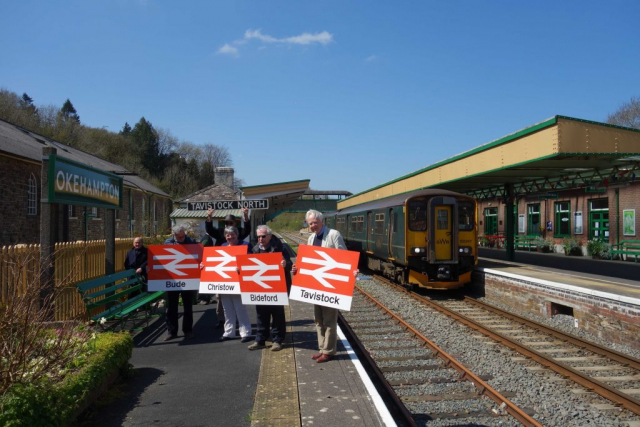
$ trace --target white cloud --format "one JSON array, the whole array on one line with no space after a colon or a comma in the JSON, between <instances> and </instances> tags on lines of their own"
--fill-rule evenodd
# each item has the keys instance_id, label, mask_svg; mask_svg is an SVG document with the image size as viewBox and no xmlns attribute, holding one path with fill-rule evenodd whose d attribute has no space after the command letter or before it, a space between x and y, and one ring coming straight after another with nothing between
<instances>
[{"instance_id":1,"label":"white cloud","mask_svg":"<svg viewBox=\"0 0 640 427\"><path fill-rule=\"evenodd\" d=\"M377 58L377 56L376 55L372 55L368 57L364 60L370 62L376 60Z\"/></svg>"},{"instance_id":2,"label":"white cloud","mask_svg":"<svg viewBox=\"0 0 640 427\"><path fill-rule=\"evenodd\" d=\"M249 30L245 31L245 39L257 39L265 43L282 43L287 44L308 45L317 43L318 44L326 45L333 42L333 35L326 31L313 34L309 33L304 33L296 36L281 38L279 39L269 35L263 34L260 29L256 30Z\"/></svg>"},{"instance_id":3,"label":"white cloud","mask_svg":"<svg viewBox=\"0 0 640 427\"><path fill-rule=\"evenodd\" d=\"M234 47L227 43L219 49L217 53L220 54L226 54L234 56L238 56L238 48Z\"/></svg>"}]
</instances>

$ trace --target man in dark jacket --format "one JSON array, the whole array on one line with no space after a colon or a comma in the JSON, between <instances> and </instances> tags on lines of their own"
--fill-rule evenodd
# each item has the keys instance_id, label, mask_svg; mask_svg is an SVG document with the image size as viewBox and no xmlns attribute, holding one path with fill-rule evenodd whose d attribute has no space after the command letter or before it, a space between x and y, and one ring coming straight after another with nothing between
<instances>
[{"instance_id":1,"label":"man in dark jacket","mask_svg":"<svg viewBox=\"0 0 640 427\"><path fill-rule=\"evenodd\" d=\"M266 341L269 337L270 333L271 320L273 320L273 327L271 334L273 337L272 342L271 351L280 351L285 338L286 328L286 324L284 307L279 305L256 305L257 319L257 330L255 342L248 347L249 350L256 350L265 348ZM282 265L285 270L285 277L288 293L291 286L291 278L290 274L292 263L288 252L277 237L272 236L272 231L267 225L259 225L256 230L258 242L253 249L253 253L282 253L283 257Z\"/></svg>"},{"instance_id":2,"label":"man in dark jacket","mask_svg":"<svg viewBox=\"0 0 640 427\"><path fill-rule=\"evenodd\" d=\"M194 338L193 329L193 303L197 295L197 291L188 290L186 291L183 290L179 291L167 291L167 314L166 318L167 330L167 335L164 339L165 342L176 338L178 330L178 316L179 296L182 295L184 313L182 329L186 339ZM195 244L196 242L186 235L185 226L178 225L172 228L173 236L164 242L165 245L174 244Z\"/></svg>"},{"instance_id":3,"label":"man in dark jacket","mask_svg":"<svg viewBox=\"0 0 640 427\"><path fill-rule=\"evenodd\" d=\"M148 250L143 244L142 237L136 237L133 242L133 248L127 252L124 263L125 270L134 269L137 275L139 275L146 288L147 277L147 273L146 269L147 265ZM131 294L130 297L137 295L141 292L137 291Z\"/></svg>"},{"instance_id":4,"label":"man in dark jacket","mask_svg":"<svg viewBox=\"0 0 640 427\"><path fill-rule=\"evenodd\" d=\"M250 228L251 228L248 209L242 209L243 215L243 223L242 227L239 226L238 221L234 215L226 215L224 222L224 226L222 229L217 229L213 227L212 219L215 209L210 208L207 212L207 218L205 221L205 229L207 234L215 240L214 246L220 246L226 242L224 234L224 227L230 226L237 227L240 233L238 237L240 241L245 239L250 233Z\"/></svg>"}]
</instances>

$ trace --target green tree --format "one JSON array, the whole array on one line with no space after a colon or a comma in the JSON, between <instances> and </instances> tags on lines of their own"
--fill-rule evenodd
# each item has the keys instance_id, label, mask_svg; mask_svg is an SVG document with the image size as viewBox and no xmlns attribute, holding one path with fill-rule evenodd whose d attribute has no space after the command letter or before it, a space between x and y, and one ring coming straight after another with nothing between
<instances>
[{"instance_id":1,"label":"green tree","mask_svg":"<svg viewBox=\"0 0 640 427\"><path fill-rule=\"evenodd\" d=\"M607 123L631 128L640 129L640 97L632 97L630 101L622 104L616 112L608 116Z\"/></svg>"},{"instance_id":2,"label":"green tree","mask_svg":"<svg viewBox=\"0 0 640 427\"><path fill-rule=\"evenodd\" d=\"M76 121L78 123L80 123L80 118L76 110L73 105L69 99L67 99L63 105L60 111L61 114L64 119L68 119Z\"/></svg>"},{"instance_id":3,"label":"green tree","mask_svg":"<svg viewBox=\"0 0 640 427\"><path fill-rule=\"evenodd\" d=\"M131 126L127 123L126 121L122 129L119 133L121 135L125 137L129 136L132 130Z\"/></svg>"}]
</instances>

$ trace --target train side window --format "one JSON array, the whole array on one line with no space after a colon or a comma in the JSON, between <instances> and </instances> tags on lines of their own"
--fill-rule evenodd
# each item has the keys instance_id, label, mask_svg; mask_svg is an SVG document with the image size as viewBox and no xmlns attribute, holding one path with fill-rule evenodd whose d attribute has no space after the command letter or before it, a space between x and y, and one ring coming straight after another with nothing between
<instances>
[{"instance_id":1,"label":"train side window","mask_svg":"<svg viewBox=\"0 0 640 427\"><path fill-rule=\"evenodd\" d=\"M459 224L458 227L460 231L469 231L473 230L474 226L475 218L475 211L474 204L469 202L460 202L458 206L458 220Z\"/></svg>"},{"instance_id":2,"label":"train side window","mask_svg":"<svg viewBox=\"0 0 640 427\"><path fill-rule=\"evenodd\" d=\"M409 230L414 231L425 231L427 224L427 204L425 200L411 200L408 204L408 224Z\"/></svg>"},{"instance_id":3,"label":"train side window","mask_svg":"<svg viewBox=\"0 0 640 427\"><path fill-rule=\"evenodd\" d=\"M357 230L355 231L362 233L360 232L364 232L364 216L362 215L357 217Z\"/></svg>"},{"instance_id":4,"label":"train side window","mask_svg":"<svg viewBox=\"0 0 640 427\"><path fill-rule=\"evenodd\" d=\"M376 234L380 234L380 235L384 234L384 225L385 215L384 213L380 213L375 215L375 226L374 233Z\"/></svg>"}]
</instances>

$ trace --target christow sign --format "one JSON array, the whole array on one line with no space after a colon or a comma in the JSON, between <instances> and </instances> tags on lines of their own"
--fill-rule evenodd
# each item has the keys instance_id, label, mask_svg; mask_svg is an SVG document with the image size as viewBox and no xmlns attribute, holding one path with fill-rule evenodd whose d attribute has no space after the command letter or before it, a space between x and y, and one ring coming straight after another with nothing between
<instances>
[{"instance_id":1,"label":"christow sign","mask_svg":"<svg viewBox=\"0 0 640 427\"><path fill-rule=\"evenodd\" d=\"M254 200L226 200L202 202L187 202L187 207L188 211L196 211L212 209L219 210L234 210L246 208L247 209L268 209L269 207L268 199Z\"/></svg>"},{"instance_id":2,"label":"christow sign","mask_svg":"<svg viewBox=\"0 0 640 427\"><path fill-rule=\"evenodd\" d=\"M122 209L123 180L120 176L104 171L55 155L49 155L48 195L50 203L57 203Z\"/></svg>"}]
</instances>

